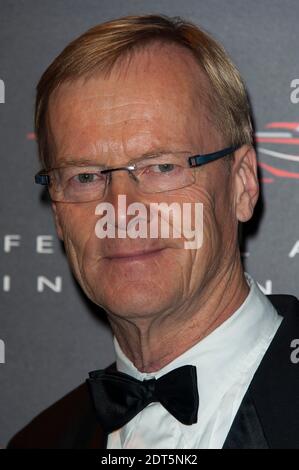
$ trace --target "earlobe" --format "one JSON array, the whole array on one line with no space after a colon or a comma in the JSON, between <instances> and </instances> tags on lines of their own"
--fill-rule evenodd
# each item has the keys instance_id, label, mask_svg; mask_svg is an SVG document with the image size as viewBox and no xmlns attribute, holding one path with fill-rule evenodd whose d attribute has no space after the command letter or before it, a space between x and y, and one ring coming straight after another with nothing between
<instances>
[{"instance_id":1,"label":"earlobe","mask_svg":"<svg viewBox=\"0 0 299 470\"><path fill-rule=\"evenodd\" d=\"M64 240L63 235L63 233L61 225L59 219L58 211L57 210L57 206L55 202L52 202L52 208L54 216L54 220L57 234L60 240L62 241Z\"/></svg>"},{"instance_id":2,"label":"earlobe","mask_svg":"<svg viewBox=\"0 0 299 470\"><path fill-rule=\"evenodd\" d=\"M236 216L240 222L246 222L252 217L254 209L258 199L259 193L259 187L257 173L257 164L256 153L253 147L248 145L244 145L235 153L234 176Z\"/></svg>"}]
</instances>

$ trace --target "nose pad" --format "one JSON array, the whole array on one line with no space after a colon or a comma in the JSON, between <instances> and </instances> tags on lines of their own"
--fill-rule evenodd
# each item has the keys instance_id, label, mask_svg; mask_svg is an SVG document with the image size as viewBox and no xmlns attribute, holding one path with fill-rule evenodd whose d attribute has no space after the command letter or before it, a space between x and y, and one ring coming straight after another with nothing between
<instances>
[{"instance_id":1,"label":"nose pad","mask_svg":"<svg viewBox=\"0 0 299 470\"><path fill-rule=\"evenodd\" d=\"M125 169L117 169L117 170L109 172L108 177L108 179L106 183L106 192L114 193L119 194L124 194L130 186L126 180L127 177L136 184L132 185L136 191L136 187L135 185L138 184L138 179L134 174L132 171ZM121 193L120 188L124 187L125 191ZM117 189L115 192L115 188Z\"/></svg>"},{"instance_id":2,"label":"nose pad","mask_svg":"<svg viewBox=\"0 0 299 470\"><path fill-rule=\"evenodd\" d=\"M127 170L128 176L131 178L138 184L139 182L138 178L136 176L133 171L129 170Z\"/></svg>"},{"instance_id":3,"label":"nose pad","mask_svg":"<svg viewBox=\"0 0 299 470\"><path fill-rule=\"evenodd\" d=\"M115 213L115 226L118 231L118 236L121 238L125 238L128 230L130 227L130 223L134 218L134 223L137 223L137 218L140 223L147 224L146 206L142 204L138 195L138 191L136 191L138 183L138 179L131 170L124 169L109 173L110 176L107 182L106 195L106 201L113 205ZM127 172L128 178L123 174ZM142 209L140 205L144 206Z\"/></svg>"}]
</instances>

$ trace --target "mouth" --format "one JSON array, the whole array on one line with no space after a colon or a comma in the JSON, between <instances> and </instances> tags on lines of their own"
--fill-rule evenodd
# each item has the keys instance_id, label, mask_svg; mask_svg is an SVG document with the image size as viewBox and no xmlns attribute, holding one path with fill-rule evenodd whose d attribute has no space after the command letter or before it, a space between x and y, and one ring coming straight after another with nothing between
<instances>
[{"instance_id":1,"label":"mouth","mask_svg":"<svg viewBox=\"0 0 299 470\"><path fill-rule=\"evenodd\" d=\"M114 253L110 255L104 258L110 261L119 262L126 263L124 262L145 261L154 258L160 255L163 250L164 252L165 248L158 248L160 249L145 250L141 250L129 252L122 252Z\"/></svg>"}]
</instances>

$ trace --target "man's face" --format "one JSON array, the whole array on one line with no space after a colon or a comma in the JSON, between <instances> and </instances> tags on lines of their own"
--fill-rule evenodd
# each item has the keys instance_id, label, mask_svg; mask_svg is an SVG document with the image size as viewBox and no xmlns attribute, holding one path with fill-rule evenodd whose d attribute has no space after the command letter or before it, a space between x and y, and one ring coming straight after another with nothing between
<instances>
[{"instance_id":1,"label":"man's face","mask_svg":"<svg viewBox=\"0 0 299 470\"><path fill-rule=\"evenodd\" d=\"M203 245L198 249L185 249L182 239L170 238L147 239L115 238L99 239L95 234L95 225L99 218L94 211L100 201L84 203L57 203L53 205L59 237L63 239L69 260L75 275L86 294L96 303L115 315L129 319L145 319L163 312L170 313L179 307L195 303L211 279L226 269L228 263L236 254L236 228L237 224L231 178L224 162L220 160L197 169L195 184L181 189L153 194L144 194L133 179L124 171L112 173L112 178L104 199L114 205L117 217L117 195L126 195L127 205L133 202L142 202L148 207L151 202L203 203L204 226ZM107 78L100 76L63 85L51 96L49 117L56 150L55 166L65 165L70 159L80 162L86 158L107 166L121 166L143 155L163 151L186 151L191 155L216 151L226 146L223 140L213 127L211 117L204 102L208 83L189 52L174 46L157 47L153 46L147 50L136 53L128 64L118 65Z\"/></svg>"}]
</instances>

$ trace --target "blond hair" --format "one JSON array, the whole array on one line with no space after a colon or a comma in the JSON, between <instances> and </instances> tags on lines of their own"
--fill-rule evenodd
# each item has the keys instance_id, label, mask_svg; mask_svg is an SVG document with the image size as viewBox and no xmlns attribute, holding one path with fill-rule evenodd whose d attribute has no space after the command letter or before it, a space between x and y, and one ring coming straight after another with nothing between
<instances>
[{"instance_id":1,"label":"blond hair","mask_svg":"<svg viewBox=\"0 0 299 470\"><path fill-rule=\"evenodd\" d=\"M51 153L51 135L47 118L49 99L54 90L63 83L83 77L87 78L98 72L109 73L117 61L123 58L136 48L145 46L152 42L160 41L179 45L191 51L196 60L206 75L210 84L209 103L209 110L214 124L224 138L228 145L252 144L252 128L249 103L245 87L239 72L228 56L224 48L207 33L195 25L178 17L172 18L160 15L145 15L141 16L129 16L121 18L95 26L73 41L57 56L43 74L37 86L37 91L35 111L35 131L37 139L41 164L45 168L50 168L53 159Z\"/></svg>"}]
</instances>

